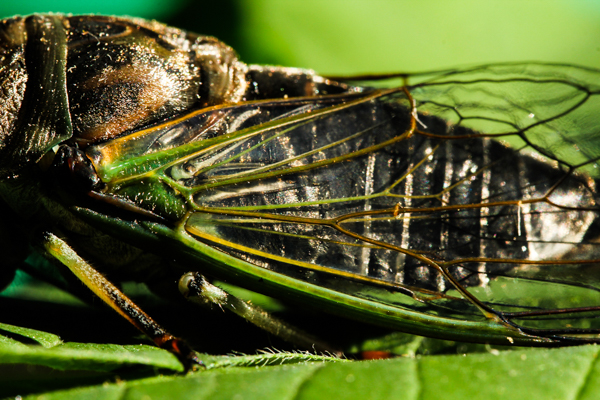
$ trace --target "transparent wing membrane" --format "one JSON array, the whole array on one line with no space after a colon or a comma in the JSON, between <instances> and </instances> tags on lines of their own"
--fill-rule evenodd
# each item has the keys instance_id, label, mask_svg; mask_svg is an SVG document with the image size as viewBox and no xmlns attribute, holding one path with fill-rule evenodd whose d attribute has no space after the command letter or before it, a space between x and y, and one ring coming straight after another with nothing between
<instances>
[{"instance_id":1,"label":"transparent wing membrane","mask_svg":"<svg viewBox=\"0 0 600 400\"><path fill-rule=\"evenodd\" d=\"M404 83L393 89L366 89L357 92L319 97L258 101L204 109L86 149L105 185L105 192L125 198L172 221L197 240L234 257L285 276L359 298L428 315L472 321L494 321L511 329L518 328L527 335L563 340L597 340L600 329L600 225L597 184L600 149L600 72L572 66L536 64L508 64L402 77ZM372 80L368 85L381 86L383 82Z\"/></svg>"}]
</instances>

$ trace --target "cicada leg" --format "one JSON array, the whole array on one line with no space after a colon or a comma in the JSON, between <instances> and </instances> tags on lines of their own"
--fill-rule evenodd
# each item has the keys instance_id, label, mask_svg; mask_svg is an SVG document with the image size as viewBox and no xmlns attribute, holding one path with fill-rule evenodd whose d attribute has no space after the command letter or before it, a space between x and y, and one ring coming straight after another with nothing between
<instances>
[{"instance_id":1,"label":"cicada leg","mask_svg":"<svg viewBox=\"0 0 600 400\"><path fill-rule=\"evenodd\" d=\"M335 348L322 340L311 335L275 317L263 309L238 298L228 293L224 290L209 283L204 276L195 272L188 272L181 277L179 283L179 289L183 296L189 301L203 305L214 305L234 313L260 328L288 342L303 348L319 352L325 352L341 356L341 350Z\"/></svg>"},{"instance_id":2,"label":"cicada leg","mask_svg":"<svg viewBox=\"0 0 600 400\"><path fill-rule=\"evenodd\" d=\"M45 233L43 240L43 246L47 253L58 260L70 269L73 274L87 286L90 290L142 332L154 341L156 345L173 353L182 363L187 370L203 365L192 348L182 340L170 334L157 323L122 292L76 253L64 240L51 233Z\"/></svg>"}]
</instances>

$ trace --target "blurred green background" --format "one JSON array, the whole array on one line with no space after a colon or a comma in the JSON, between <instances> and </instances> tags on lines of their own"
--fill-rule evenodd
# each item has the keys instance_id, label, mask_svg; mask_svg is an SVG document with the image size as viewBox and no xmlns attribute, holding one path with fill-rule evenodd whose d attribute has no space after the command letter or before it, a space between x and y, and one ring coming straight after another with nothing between
<instances>
[{"instance_id":1,"label":"blurred green background","mask_svg":"<svg viewBox=\"0 0 600 400\"><path fill-rule=\"evenodd\" d=\"M127 15L156 19L178 27L218 37L234 47L246 62L276 64L311 68L323 74L347 74L400 71L405 72L429 70L471 64L511 61L545 61L573 63L600 68L600 2L593 0L531 0L525 1L493 0L368 0L171 0L167 2L156 0L89 0L85 2L62 0L3 1L0 5L0 17L39 12L58 12Z\"/></svg>"}]
</instances>

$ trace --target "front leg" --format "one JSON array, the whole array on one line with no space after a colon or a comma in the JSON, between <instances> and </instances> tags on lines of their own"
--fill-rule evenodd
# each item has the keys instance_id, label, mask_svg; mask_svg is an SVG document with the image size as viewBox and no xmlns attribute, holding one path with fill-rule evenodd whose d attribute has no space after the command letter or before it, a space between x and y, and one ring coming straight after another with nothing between
<instances>
[{"instance_id":1,"label":"front leg","mask_svg":"<svg viewBox=\"0 0 600 400\"><path fill-rule=\"evenodd\" d=\"M157 323L114 285L82 258L62 239L52 233L46 233L42 240L43 247L47 253L58 260L70 269L76 277L80 280L96 295L156 343L159 347L167 350L177 356L187 370L195 369L199 366L203 365L192 348L182 340L172 335Z\"/></svg>"}]
</instances>

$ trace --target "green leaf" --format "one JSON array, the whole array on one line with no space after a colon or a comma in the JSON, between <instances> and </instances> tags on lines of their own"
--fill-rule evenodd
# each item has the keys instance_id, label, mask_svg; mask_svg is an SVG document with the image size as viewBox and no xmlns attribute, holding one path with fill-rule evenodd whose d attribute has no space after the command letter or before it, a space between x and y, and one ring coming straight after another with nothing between
<instances>
[{"instance_id":1,"label":"green leaf","mask_svg":"<svg viewBox=\"0 0 600 400\"><path fill-rule=\"evenodd\" d=\"M48 349L41 347L27 346L23 347L15 345L11 346L1 346L0 351L0 359L7 364L30 364L46 366L61 370L79 370L112 371L128 365L148 365L153 367L170 369L176 371L180 371L184 369L175 356L168 352L148 345L130 345L126 346L120 345L85 343L67 343Z\"/></svg>"},{"instance_id":2,"label":"green leaf","mask_svg":"<svg viewBox=\"0 0 600 400\"><path fill-rule=\"evenodd\" d=\"M32 329L15 326L7 324L0 323L0 344L0 348L13 344L20 343L11 337L14 335L19 338L26 338L30 339L44 348L51 348L62 344L62 341L59 336L53 334Z\"/></svg>"},{"instance_id":3,"label":"green leaf","mask_svg":"<svg viewBox=\"0 0 600 400\"><path fill-rule=\"evenodd\" d=\"M316 362L262 367L235 367L204 370L186 375L160 376L86 386L25 397L33 399L86 399L90 398L105 399L121 398L126 399L151 398L156 399L184 398L205 399L328 399L333 398L356 399L455 399L484 398L488 400L511 398L516 399L570 399L574 398L591 399L600 394L597 383L600 378L600 370L597 362L598 346L584 346L575 348L552 349L530 349L517 351L457 356L435 356L372 361L332 363Z\"/></svg>"},{"instance_id":4,"label":"green leaf","mask_svg":"<svg viewBox=\"0 0 600 400\"><path fill-rule=\"evenodd\" d=\"M184 369L175 356L168 352L149 345L123 345L63 342L59 337L50 333L0 323L0 328L3 335L0 335L0 364L22 364L41 365L60 370L78 370L111 371L127 365L146 365L179 371ZM33 340L37 344L30 344Z\"/></svg>"}]
</instances>

